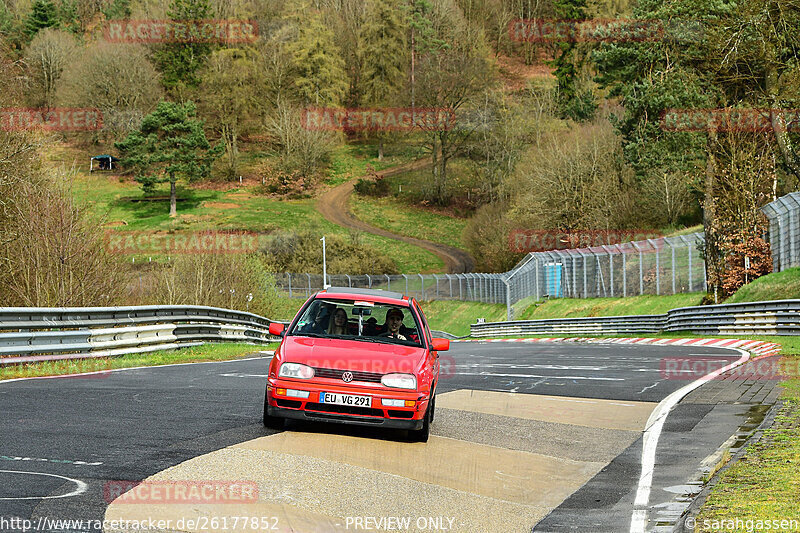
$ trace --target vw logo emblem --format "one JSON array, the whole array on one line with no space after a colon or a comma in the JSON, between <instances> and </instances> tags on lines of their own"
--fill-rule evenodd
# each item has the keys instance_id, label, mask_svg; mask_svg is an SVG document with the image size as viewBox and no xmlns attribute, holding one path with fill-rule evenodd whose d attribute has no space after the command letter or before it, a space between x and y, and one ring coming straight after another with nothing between
<instances>
[{"instance_id":1,"label":"vw logo emblem","mask_svg":"<svg viewBox=\"0 0 800 533\"><path fill-rule=\"evenodd\" d=\"M353 376L352 372L347 371L342 374L341 379L345 382L350 382L353 380Z\"/></svg>"}]
</instances>

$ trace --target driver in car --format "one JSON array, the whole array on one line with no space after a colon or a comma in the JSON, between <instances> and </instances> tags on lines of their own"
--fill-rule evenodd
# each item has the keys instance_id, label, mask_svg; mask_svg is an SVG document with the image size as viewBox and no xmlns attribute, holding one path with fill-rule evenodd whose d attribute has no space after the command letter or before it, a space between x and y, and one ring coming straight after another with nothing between
<instances>
[{"instance_id":1,"label":"driver in car","mask_svg":"<svg viewBox=\"0 0 800 533\"><path fill-rule=\"evenodd\" d=\"M388 311L386 318L386 324L387 332L380 334L380 337L395 338L401 340L408 340L407 336L400 331L403 325L404 315L401 309L393 308Z\"/></svg>"}]
</instances>

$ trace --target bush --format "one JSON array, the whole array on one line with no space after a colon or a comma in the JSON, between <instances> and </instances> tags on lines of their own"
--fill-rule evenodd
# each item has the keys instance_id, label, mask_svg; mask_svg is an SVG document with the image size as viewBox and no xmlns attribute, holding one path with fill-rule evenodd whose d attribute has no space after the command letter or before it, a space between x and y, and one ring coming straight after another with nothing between
<instances>
[{"instance_id":1,"label":"bush","mask_svg":"<svg viewBox=\"0 0 800 533\"><path fill-rule=\"evenodd\" d=\"M354 189L357 193L365 196L380 197L388 196L390 191L390 184L382 177L378 177L377 179L365 178L359 178L357 182L354 185Z\"/></svg>"},{"instance_id":2,"label":"bush","mask_svg":"<svg viewBox=\"0 0 800 533\"><path fill-rule=\"evenodd\" d=\"M273 272L307 273L321 274L323 259L320 239L322 232L309 230L300 232L281 233L273 236L261 251L265 254L268 268ZM367 245L361 244L357 236L349 238L337 235L328 235L326 239L326 249L327 271L331 274L398 274L399 270L394 262L379 251Z\"/></svg>"},{"instance_id":3,"label":"bush","mask_svg":"<svg viewBox=\"0 0 800 533\"><path fill-rule=\"evenodd\" d=\"M117 260L107 250L100 222L89 216L87 207L76 203L68 187L61 181L45 179L41 184L25 180L16 184L13 208L6 212L0 244L0 261L5 271L0 278L0 296L6 306L91 306L114 305L120 301L124 286L124 275Z\"/></svg>"},{"instance_id":4,"label":"bush","mask_svg":"<svg viewBox=\"0 0 800 533\"><path fill-rule=\"evenodd\" d=\"M145 265L139 279L131 282L129 300L139 305L203 305L247 311L273 318L279 297L272 277L268 272L262 259L258 254L191 254L178 256L166 263Z\"/></svg>"}]
</instances>

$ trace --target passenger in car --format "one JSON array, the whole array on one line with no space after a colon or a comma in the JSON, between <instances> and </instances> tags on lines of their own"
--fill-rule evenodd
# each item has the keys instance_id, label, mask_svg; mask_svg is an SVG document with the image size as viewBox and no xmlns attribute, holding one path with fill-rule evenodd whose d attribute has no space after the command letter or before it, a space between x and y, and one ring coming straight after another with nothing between
<instances>
[{"instance_id":1,"label":"passenger in car","mask_svg":"<svg viewBox=\"0 0 800 533\"><path fill-rule=\"evenodd\" d=\"M378 325L376 317L369 317L364 324L364 330L363 334L370 336L375 336L385 332L386 330L385 325Z\"/></svg>"},{"instance_id":2,"label":"passenger in car","mask_svg":"<svg viewBox=\"0 0 800 533\"><path fill-rule=\"evenodd\" d=\"M348 327L347 312L341 308L337 308L334 312L328 331L328 334L337 335L346 335L351 334Z\"/></svg>"}]
</instances>

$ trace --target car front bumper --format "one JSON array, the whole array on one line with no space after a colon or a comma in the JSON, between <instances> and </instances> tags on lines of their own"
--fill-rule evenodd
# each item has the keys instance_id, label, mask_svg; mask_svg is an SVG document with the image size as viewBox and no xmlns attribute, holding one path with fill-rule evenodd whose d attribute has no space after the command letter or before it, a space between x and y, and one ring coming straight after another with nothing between
<instances>
[{"instance_id":1,"label":"car front bumper","mask_svg":"<svg viewBox=\"0 0 800 533\"><path fill-rule=\"evenodd\" d=\"M291 419L321 422L327 422L358 425L411 430L418 430L423 426L424 420L402 419L391 418L371 417L334 413L312 411L300 409L285 408L269 405L268 412L269 416Z\"/></svg>"}]
</instances>

